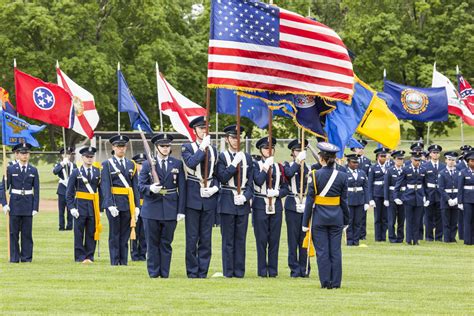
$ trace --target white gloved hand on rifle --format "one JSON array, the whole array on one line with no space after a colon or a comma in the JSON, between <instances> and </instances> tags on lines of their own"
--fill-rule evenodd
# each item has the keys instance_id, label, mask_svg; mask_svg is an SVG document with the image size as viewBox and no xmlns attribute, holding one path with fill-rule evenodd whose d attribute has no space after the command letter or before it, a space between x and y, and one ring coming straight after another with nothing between
<instances>
[{"instance_id":1,"label":"white gloved hand on rifle","mask_svg":"<svg viewBox=\"0 0 474 316\"><path fill-rule=\"evenodd\" d=\"M306 152L305 150L298 153L298 154L295 160L297 164L299 164L306 159Z\"/></svg>"},{"instance_id":2,"label":"white gloved hand on rifle","mask_svg":"<svg viewBox=\"0 0 474 316\"><path fill-rule=\"evenodd\" d=\"M246 197L242 194L234 196L234 204L237 205L244 205L246 201Z\"/></svg>"},{"instance_id":3,"label":"white gloved hand on rifle","mask_svg":"<svg viewBox=\"0 0 474 316\"><path fill-rule=\"evenodd\" d=\"M67 158L63 158L63 159L60 164L63 166L64 166L68 165L69 161L69 159Z\"/></svg>"},{"instance_id":4,"label":"white gloved hand on rifle","mask_svg":"<svg viewBox=\"0 0 474 316\"><path fill-rule=\"evenodd\" d=\"M297 213L304 213L305 208L305 204L296 204L296 209Z\"/></svg>"},{"instance_id":5,"label":"white gloved hand on rifle","mask_svg":"<svg viewBox=\"0 0 474 316\"><path fill-rule=\"evenodd\" d=\"M79 213L78 209L74 208L73 207L70 211L71 215L75 218L77 219L79 217Z\"/></svg>"},{"instance_id":6,"label":"white gloved hand on rifle","mask_svg":"<svg viewBox=\"0 0 474 316\"><path fill-rule=\"evenodd\" d=\"M234 158L231 163L232 166L237 167L238 164L244 159L245 159L245 154L243 152L239 151L240 152L237 152Z\"/></svg>"},{"instance_id":7,"label":"white gloved hand on rifle","mask_svg":"<svg viewBox=\"0 0 474 316\"><path fill-rule=\"evenodd\" d=\"M369 203L370 206L375 208L376 206L376 204L374 200L370 200Z\"/></svg>"},{"instance_id":8,"label":"white gloved hand on rifle","mask_svg":"<svg viewBox=\"0 0 474 316\"><path fill-rule=\"evenodd\" d=\"M119 215L119 211L116 206L112 206L108 207L108 209L112 217L117 217Z\"/></svg>"},{"instance_id":9,"label":"white gloved hand on rifle","mask_svg":"<svg viewBox=\"0 0 474 316\"><path fill-rule=\"evenodd\" d=\"M423 201L424 207L428 207L430 205L430 201L425 198L427 197L423 197Z\"/></svg>"},{"instance_id":10,"label":"white gloved hand on rifle","mask_svg":"<svg viewBox=\"0 0 474 316\"><path fill-rule=\"evenodd\" d=\"M265 163L264 161L263 168L266 173L274 163L274 157L272 156L267 158L266 157Z\"/></svg>"},{"instance_id":11,"label":"white gloved hand on rifle","mask_svg":"<svg viewBox=\"0 0 474 316\"><path fill-rule=\"evenodd\" d=\"M404 202L400 199L396 199L394 200L395 204L400 205L404 204L402 203Z\"/></svg>"},{"instance_id":12,"label":"white gloved hand on rifle","mask_svg":"<svg viewBox=\"0 0 474 316\"><path fill-rule=\"evenodd\" d=\"M135 221L137 221L140 213L140 209L139 207L135 207Z\"/></svg>"},{"instance_id":13,"label":"white gloved hand on rifle","mask_svg":"<svg viewBox=\"0 0 474 316\"><path fill-rule=\"evenodd\" d=\"M389 204L389 200L384 200L384 203L383 203L385 207L389 207L390 203Z\"/></svg>"},{"instance_id":14,"label":"white gloved hand on rifle","mask_svg":"<svg viewBox=\"0 0 474 316\"><path fill-rule=\"evenodd\" d=\"M38 214L38 211L34 210L32 212L32 216L36 216L34 215Z\"/></svg>"},{"instance_id":15,"label":"white gloved hand on rifle","mask_svg":"<svg viewBox=\"0 0 474 316\"><path fill-rule=\"evenodd\" d=\"M267 197L271 198L278 197L279 195L279 190L277 189L268 189L267 192Z\"/></svg>"},{"instance_id":16,"label":"white gloved hand on rifle","mask_svg":"<svg viewBox=\"0 0 474 316\"><path fill-rule=\"evenodd\" d=\"M9 211L10 213L10 208L8 204L4 205L3 204L3 209L5 216Z\"/></svg>"},{"instance_id":17,"label":"white gloved hand on rifle","mask_svg":"<svg viewBox=\"0 0 474 316\"><path fill-rule=\"evenodd\" d=\"M199 147L200 150L203 151L208 147L210 146L211 142L211 137L210 135L206 135L203 139Z\"/></svg>"},{"instance_id":18,"label":"white gloved hand on rifle","mask_svg":"<svg viewBox=\"0 0 474 316\"><path fill-rule=\"evenodd\" d=\"M178 222L184 220L185 218L185 214L178 213L177 216L177 220Z\"/></svg>"},{"instance_id":19,"label":"white gloved hand on rifle","mask_svg":"<svg viewBox=\"0 0 474 316\"><path fill-rule=\"evenodd\" d=\"M156 194L160 192L162 188L162 186L156 183L154 183L150 185L150 190L151 192Z\"/></svg>"},{"instance_id":20,"label":"white gloved hand on rifle","mask_svg":"<svg viewBox=\"0 0 474 316\"><path fill-rule=\"evenodd\" d=\"M305 234L308 230L309 232L309 227L302 226L302 230Z\"/></svg>"},{"instance_id":21,"label":"white gloved hand on rifle","mask_svg":"<svg viewBox=\"0 0 474 316\"><path fill-rule=\"evenodd\" d=\"M370 205L368 204L364 204L364 211L367 211L370 207Z\"/></svg>"},{"instance_id":22,"label":"white gloved hand on rifle","mask_svg":"<svg viewBox=\"0 0 474 316\"><path fill-rule=\"evenodd\" d=\"M200 193L201 197L205 198L209 198L210 197L219 191L219 188L216 186L211 186L213 187L206 188L202 188L200 189Z\"/></svg>"},{"instance_id":23,"label":"white gloved hand on rifle","mask_svg":"<svg viewBox=\"0 0 474 316\"><path fill-rule=\"evenodd\" d=\"M464 210L463 204L458 204L458 208L461 210Z\"/></svg>"}]
</instances>

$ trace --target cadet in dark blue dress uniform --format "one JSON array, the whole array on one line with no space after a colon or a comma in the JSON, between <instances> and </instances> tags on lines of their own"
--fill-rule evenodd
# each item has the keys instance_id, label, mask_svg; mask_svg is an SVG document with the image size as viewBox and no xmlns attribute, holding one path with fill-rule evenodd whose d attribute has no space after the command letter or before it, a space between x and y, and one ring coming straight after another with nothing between
<instances>
[{"instance_id":1,"label":"cadet in dark blue dress uniform","mask_svg":"<svg viewBox=\"0 0 474 316\"><path fill-rule=\"evenodd\" d=\"M253 196L253 168L252 159L250 155L241 151L237 144L237 128L234 124L223 129L226 134L225 139L229 149L220 153L217 165L217 177L222 186L219 193L217 210L221 217L222 253L223 271L224 277L236 277L240 278L244 277L245 268L246 239L248 224L248 215L250 212L250 201ZM240 170L240 195L237 189L238 181L238 170Z\"/></svg>"},{"instance_id":2,"label":"cadet in dark blue dress uniform","mask_svg":"<svg viewBox=\"0 0 474 316\"><path fill-rule=\"evenodd\" d=\"M370 168L368 176L368 188L370 203L369 201L370 206L374 207L374 221L375 241L381 242L382 241L386 241L387 229L387 209L384 205L384 177L387 170L386 160L388 149L382 147L375 150L376 157L376 161Z\"/></svg>"},{"instance_id":3,"label":"cadet in dark blue dress uniform","mask_svg":"<svg viewBox=\"0 0 474 316\"><path fill-rule=\"evenodd\" d=\"M358 246L360 238L363 216L369 208L368 181L367 176L363 170L359 169L359 158L357 154L346 155L347 161L348 187L348 195L347 197L350 217L349 218L349 226L347 229L347 246Z\"/></svg>"},{"instance_id":4,"label":"cadet in dark blue dress uniform","mask_svg":"<svg viewBox=\"0 0 474 316\"><path fill-rule=\"evenodd\" d=\"M443 230L444 242L456 242L457 224L459 210L458 209L458 203L457 199L458 189L459 171L456 170L456 165L458 153L454 152L446 152L444 155L446 159L446 168L440 171L438 181L438 189L440 196L440 204L442 216Z\"/></svg>"},{"instance_id":5,"label":"cadet in dark blue dress uniform","mask_svg":"<svg viewBox=\"0 0 474 316\"><path fill-rule=\"evenodd\" d=\"M364 147L360 148L351 148L351 151L355 152L359 157L359 169L364 171L364 172L368 177L369 170L372 164L370 159L365 156L365 147L366 147L368 143L366 140L361 139L357 141ZM360 240L365 240L366 238L366 230L367 216L367 212L364 212L363 215L362 222L361 220Z\"/></svg>"},{"instance_id":6,"label":"cadet in dark blue dress uniform","mask_svg":"<svg viewBox=\"0 0 474 316\"><path fill-rule=\"evenodd\" d=\"M389 241L392 243L402 243L404 239L405 217L405 210L403 204L398 204L394 202L394 192L396 183L401 174L404 163L404 157L405 151L399 150L392 152L392 156L394 159L394 166L388 169L384 179L384 206L387 207L388 212L388 229ZM405 190L405 188L401 188L401 192ZM395 230L395 224L397 227Z\"/></svg>"},{"instance_id":7,"label":"cadet in dark blue dress uniform","mask_svg":"<svg viewBox=\"0 0 474 316\"><path fill-rule=\"evenodd\" d=\"M301 164L306 160L306 150L301 151L301 142L296 138L287 145L290 150L293 161L284 163L284 173L288 181L289 189L289 193L285 200L284 209L285 207L285 217L287 229L288 249L288 265L290 269L290 277L307 277L306 273L307 249L302 247L303 242L305 235L301 229L303 216L305 205L307 189L307 178L309 170L308 166L304 164L303 181L303 195L301 200L300 198L301 176ZM308 141L305 140L304 148L308 146Z\"/></svg>"},{"instance_id":8,"label":"cadet in dark blue dress uniform","mask_svg":"<svg viewBox=\"0 0 474 316\"><path fill-rule=\"evenodd\" d=\"M422 236L419 231L420 223L422 221L423 207L429 206L429 202L426 198L424 183L425 171L421 164L421 155L419 150L416 150L411 153L411 165L403 168L400 176L397 180L394 190L394 202L398 205L404 204L406 220L406 243L413 245L419 245L418 240L422 239Z\"/></svg>"},{"instance_id":9,"label":"cadet in dark blue dress uniform","mask_svg":"<svg viewBox=\"0 0 474 316\"><path fill-rule=\"evenodd\" d=\"M61 162L56 163L53 169L53 174L59 177L59 181L57 191L58 198L59 220L59 231L68 230L72 230L73 226L73 218L71 214L67 209L66 196L66 187L68 183L68 179L71 174L73 170L77 168L76 164L74 163L75 149L71 147L66 147L66 154L63 147L60 151L60 154L63 159ZM65 222L65 213L67 218L67 225Z\"/></svg>"},{"instance_id":10,"label":"cadet in dark blue dress uniform","mask_svg":"<svg viewBox=\"0 0 474 316\"><path fill-rule=\"evenodd\" d=\"M151 173L152 167L147 160L144 162L139 181L140 190L144 197L141 215L144 221L144 225L147 245L147 265L148 273L151 278L169 278L170 266L172 255L172 243L177 222L184 220L185 216L186 191L185 174L182 161L170 156L171 149L170 145L173 139L172 135L162 134L158 134L150 140L156 146L157 152L155 169L159 179L159 183L154 183Z\"/></svg>"},{"instance_id":11,"label":"cadet in dark blue dress uniform","mask_svg":"<svg viewBox=\"0 0 474 316\"><path fill-rule=\"evenodd\" d=\"M3 209L5 213L9 212L10 238L10 262L16 263L21 262L31 262L33 254L32 219L39 211L39 198L40 190L39 175L37 169L29 163L31 145L27 143L14 145L13 151L19 153L19 159L17 163L7 167L7 183L2 192L2 201ZM6 198L6 190L10 191L10 200L8 204ZM21 237L21 247L19 243Z\"/></svg>"},{"instance_id":12,"label":"cadet in dark blue dress uniform","mask_svg":"<svg viewBox=\"0 0 474 316\"><path fill-rule=\"evenodd\" d=\"M319 170L312 171L308 178L308 192L303 219L303 231L305 232L311 228L312 234L312 239L315 246L320 281L321 287L331 289L340 287L342 278L342 263L341 242L343 227L349 223L349 211L347 203L347 197L348 177L346 173L336 170L334 166L337 152L340 151L338 147L332 144L324 142L319 142L316 147L321 150L319 154L321 163L324 166Z\"/></svg>"},{"instance_id":13,"label":"cadet in dark blue dress uniform","mask_svg":"<svg viewBox=\"0 0 474 316\"><path fill-rule=\"evenodd\" d=\"M457 195L459 206L458 204L459 209L463 212L464 230L464 244L469 245L474 245L474 150L465 154L464 158L467 162L467 167L460 172L458 186L458 197Z\"/></svg>"},{"instance_id":14,"label":"cadet in dark blue dress uniform","mask_svg":"<svg viewBox=\"0 0 474 316\"><path fill-rule=\"evenodd\" d=\"M412 143L410 146L411 153L412 152L419 152L419 153L423 159L421 160L424 160L424 143L421 141L417 141L419 142ZM405 160L404 166L410 166L411 164L411 160L407 160L406 162Z\"/></svg>"},{"instance_id":15,"label":"cadet in dark blue dress uniform","mask_svg":"<svg viewBox=\"0 0 474 316\"><path fill-rule=\"evenodd\" d=\"M129 138L123 135L116 135L109 140L112 145L114 156L103 162L101 177L102 208L106 209L106 213L109 221L109 248L111 265L127 265L128 261L128 241L131 236L131 226L135 226L135 215L140 213L139 205L138 178L136 164L132 161L126 158L125 155Z\"/></svg>"},{"instance_id":16,"label":"cadet in dark blue dress uniform","mask_svg":"<svg viewBox=\"0 0 474 316\"><path fill-rule=\"evenodd\" d=\"M131 257L132 261L146 261L146 248L147 250L143 221L142 217L136 213L136 229L135 227L136 235L136 239L131 241ZM132 160L136 163L138 178L142 168L142 163L147 160L146 156L143 152L132 157ZM143 195L140 191L140 210L143 203Z\"/></svg>"},{"instance_id":17,"label":"cadet in dark blue dress uniform","mask_svg":"<svg viewBox=\"0 0 474 316\"><path fill-rule=\"evenodd\" d=\"M439 159L442 148L441 146L434 144L428 147L430 159L423 164L424 169L426 170L425 185L427 197L431 204L425 209L424 221L425 225L425 238L427 241L431 241L435 240L442 241L443 229L440 204L440 196L438 188L438 178L439 172L443 170L446 166Z\"/></svg>"},{"instance_id":18,"label":"cadet in dark blue dress uniform","mask_svg":"<svg viewBox=\"0 0 474 316\"><path fill-rule=\"evenodd\" d=\"M100 169L93 166L94 157L97 149L93 147L84 147L79 152L82 156L83 163L81 167L73 170L69 178L66 193L66 197L67 205L74 219L74 257L76 262L90 263L94 261L94 255L96 246L96 242L99 238L102 227L100 223L99 189L100 179Z\"/></svg>"},{"instance_id":19,"label":"cadet in dark blue dress uniform","mask_svg":"<svg viewBox=\"0 0 474 316\"><path fill-rule=\"evenodd\" d=\"M274 162L273 154L276 143L276 139L272 137L270 145L268 136L258 140L255 147L260 150L261 159L253 162L254 197L252 203L252 209L253 225L256 242L257 256L257 275L261 277L276 277L278 274L278 260L279 246L281 231L283 207L282 204L282 198L288 194L288 190L284 175L283 168L280 164ZM271 171L272 183L271 187L269 180L269 173Z\"/></svg>"},{"instance_id":20,"label":"cadet in dark blue dress uniform","mask_svg":"<svg viewBox=\"0 0 474 316\"><path fill-rule=\"evenodd\" d=\"M472 146L468 145L464 145L460 147L461 155L456 166L457 171L461 171L467 168L467 163L465 159L464 158L465 154L472 150ZM463 226L464 228L463 217L463 212L459 210L458 217L458 238L463 241L464 235L464 231Z\"/></svg>"},{"instance_id":21,"label":"cadet in dark blue dress uniform","mask_svg":"<svg viewBox=\"0 0 474 316\"><path fill-rule=\"evenodd\" d=\"M212 247L212 228L215 222L219 184L215 175L218 155L217 149L211 145L211 140L210 135L206 135L206 125L205 116L195 118L188 126L193 129L196 136L196 142L185 144L182 147L182 157L187 174L186 187L186 219L185 223L186 231L186 270L188 278L206 278L207 276L211 259ZM205 170L206 148L208 151L208 176L206 186L204 180L205 174Z\"/></svg>"}]
</instances>

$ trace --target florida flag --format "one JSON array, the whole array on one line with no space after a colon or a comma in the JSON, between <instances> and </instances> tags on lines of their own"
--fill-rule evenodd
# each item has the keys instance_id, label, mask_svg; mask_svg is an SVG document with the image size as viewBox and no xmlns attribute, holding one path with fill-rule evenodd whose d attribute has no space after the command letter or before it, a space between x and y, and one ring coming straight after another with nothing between
<instances>
[{"instance_id":1,"label":"florida flag","mask_svg":"<svg viewBox=\"0 0 474 316\"><path fill-rule=\"evenodd\" d=\"M72 129L77 133L92 139L94 131L98 124L99 120L99 116L96 109L93 95L70 79L65 73L60 70L59 66L57 66L57 77L58 85L64 88L73 98L74 121L73 122Z\"/></svg>"},{"instance_id":2,"label":"florida flag","mask_svg":"<svg viewBox=\"0 0 474 316\"><path fill-rule=\"evenodd\" d=\"M15 68L14 73L15 78L16 100L18 113L27 117L51 124L63 127L68 128L72 125L72 115L73 111L72 100L72 96L63 88L55 84L46 82L22 72Z\"/></svg>"},{"instance_id":3,"label":"florida flag","mask_svg":"<svg viewBox=\"0 0 474 316\"><path fill-rule=\"evenodd\" d=\"M189 122L199 116L206 116L206 110L202 107L190 100L177 91L174 87L169 84L161 73L157 73L158 95L162 113L169 116L173 127L177 132L185 136L191 141L195 141L195 136L192 129L189 126Z\"/></svg>"}]
</instances>

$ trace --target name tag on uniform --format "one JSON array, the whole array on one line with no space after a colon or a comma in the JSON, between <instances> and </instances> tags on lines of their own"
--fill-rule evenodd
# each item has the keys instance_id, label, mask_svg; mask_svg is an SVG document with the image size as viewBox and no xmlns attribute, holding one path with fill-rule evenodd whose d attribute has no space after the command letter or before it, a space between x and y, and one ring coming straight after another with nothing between
<instances>
[{"instance_id":1,"label":"name tag on uniform","mask_svg":"<svg viewBox=\"0 0 474 316\"><path fill-rule=\"evenodd\" d=\"M467 177L464 179L469 180L471 179L471 177Z\"/></svg>"},{"instance_id":2,"label":"name tag on uniform","mask_svg":"<svg viewBox=\"0 0 474 316\"><path fill-rule=\"evenodd\" d=\"M35 175L33 174L28 175L31 177L35 177Z\"/></svg>"},{"instance_id":3,"label":"name tag on uniform","mask_svg":"<svg viewBox=\"0 0 474 316\"><path fill-rule=\"evenodd\" d=\"M396 178L398 176L396 175L392 175L393 178Z\"/></svg>"},{"instance_id":4,"label":"name tag on uniform","mask_svg":"<svg viewBox=\"0 0 474 316\"><path fill-rule=\"evenodd\" d=\"M432 173L434 171L430 170L428 171L426 172L428 173Z\"/></svg>"},{"instance_id":5,"label":"name tag on uniform","mask_svg":"<svg viewBox=\"0 0 474 316\"><path fill-rule=\"evenodd\" d=\"M412 174L407 174L407 176L412 176Z\"/></svg>"},{"instance_id":6,"label":"name tag on uniform","mask_svg":"<svg viewBox=\"0 0 474 316\"><path fill-rule=\"evenodd\" d=\"M18 174L12 174L12 176L18 176Z\"/></svg>"},{"instance_id":7,"label":"name tag on uniform","mask_svg":"<svg viewBox=\"0 0 474 316\"><path fill-rule=\"evenodd\" d=\"M379 171L375 171L376 174L381 172Z\"/></svg>"},{"instance_id":8,"label":"name tag on uniform","mask_svg":"<svg viewBox=\"0 0 474 316\"><path fill-rule=\"evenodd\" d=\"M361 177L362 180L366 179L364 178L366 177Z\"/></svg>"}]
</instances>

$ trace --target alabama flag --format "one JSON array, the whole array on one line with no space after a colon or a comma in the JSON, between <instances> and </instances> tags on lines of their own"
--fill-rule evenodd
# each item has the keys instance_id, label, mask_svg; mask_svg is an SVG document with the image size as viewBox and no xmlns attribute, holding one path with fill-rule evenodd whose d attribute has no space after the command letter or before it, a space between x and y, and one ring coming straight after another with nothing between
<instances>
[{"instance_id":1,"label":"alabama flag","mask_svg":"<svg viewBox=\"0 0 474 316\"><path fill-rule=\"evenodd\" d=\"M74 119L72 129L77 133L92 139L96 127L99 121L99 116L96 109L93 95L70 79L65 73L60 70L59 65L57 65L57 77L58 85L62 87L72 95L73 99Z\"/></svg>"},{"instance_id":2,"label":"alabama flag","mask_svg":"<svg viewBox=\"0 0 474 316\"><path fill-rule=\"evenodd\" d=\"M162 113L169 116L173 127L177 132L185 136L191 141L195 141L195 136L192 129L189 126L189 122L199 116L206 116L206 110L202 107L190 100L177 91L174 87L169 84L161 73L157 72L158 95Z\"/></svg>"}]
</instances>

